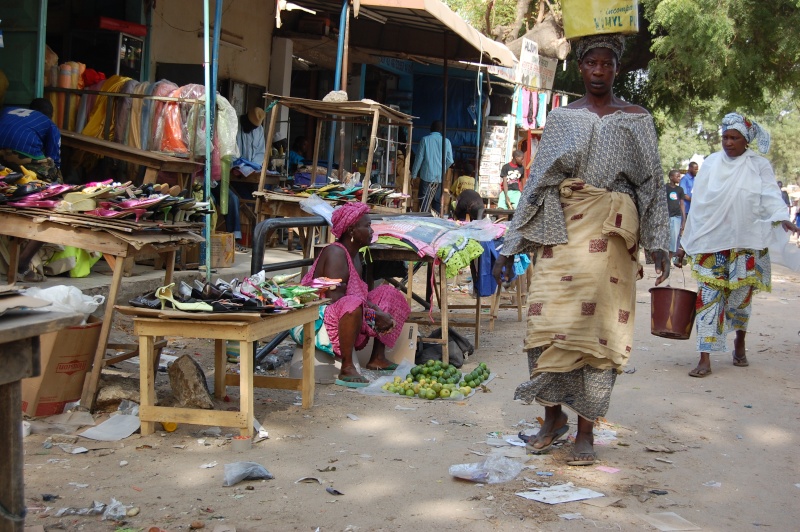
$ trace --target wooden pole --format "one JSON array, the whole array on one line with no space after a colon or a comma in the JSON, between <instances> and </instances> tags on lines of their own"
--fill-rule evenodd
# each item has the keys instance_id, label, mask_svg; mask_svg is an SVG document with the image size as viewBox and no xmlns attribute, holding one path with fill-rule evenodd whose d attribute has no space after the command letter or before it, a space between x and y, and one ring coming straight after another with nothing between
<instances>
[{"instance_id":1,"label":"wooden pole","mask_svg":"<svg viewBox=\"0 0 800 532\"><path fill-rule=\"evenodd\" d=\"M363 181L362 198L362 202L366 204L369 190L374 149L375 147L377 131L380 116L378 108L373 111L373 119L366 165L365 175L362 179Z\"/></svg>"},{"instance_id":2,"label":"wooden pole","mask_svg":"<svg viewBox=\"0 0 800 532\"><path fill-rule=\"evenodd\" d=\"M266 176L266 170L268 165L269 157L271 153L271 147L278 118L278 113L280 105L279 102L272 107L268 129L265 141L265 153L260 173L257 191L264 192ZM261 214L261 204L263 200L261 196L256 196L256 202L255 209L258 222L264 221L265 216ZM288 153L285 155L288 157Z\"/></svg>"}]
</instances>

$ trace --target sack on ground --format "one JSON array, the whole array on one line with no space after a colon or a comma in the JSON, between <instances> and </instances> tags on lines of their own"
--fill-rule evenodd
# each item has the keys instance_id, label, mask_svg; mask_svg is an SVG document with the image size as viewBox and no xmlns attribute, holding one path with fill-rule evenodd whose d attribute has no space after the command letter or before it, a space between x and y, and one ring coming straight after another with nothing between
<instances>
[{"instance_id":1,"label":"sack on ground","mask_svg":"<svg viewBox=\"0 0 800 532\"><path fill-rule=\"evenodd\" d=\"M466 358L474 352L474 346L462 335L452 328L448 328L449 338L448 344L449 352L449 363L458 368L462 366ZM423 364L429 360L442 360L442 345L438 344L418 342L417 353L415 359L415 364ZM429 338L441 338L442 334L441 327L432 332Z\"/></svg>"}]
</instances>

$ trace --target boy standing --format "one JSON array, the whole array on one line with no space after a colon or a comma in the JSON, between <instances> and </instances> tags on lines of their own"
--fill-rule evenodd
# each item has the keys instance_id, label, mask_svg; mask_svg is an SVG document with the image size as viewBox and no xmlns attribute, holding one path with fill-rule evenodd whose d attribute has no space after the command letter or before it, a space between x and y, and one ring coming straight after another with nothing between
<instances>
[{"instance_id":1,"label":"boy standing","mask_svg":"<svg viewBox=\"0 0 800 532\"><path fill-rule=\"evenodd\" d=\"M676 170L671 170L668 175L670 181L666 186L667 201L668 205L670 234L669 247L670 257L673 261L678 249L678 242L686 221L686 211L684 205L684 190L679 184L681 180L680 172Z\"/></svg>"},{"instance_id":2,"label":"boy standing","mask_svg":"<svg viewBox=\"0 0 800 532\"><path fill-rule=\"evenodd\" d=\"M502 189L497 206L501 209L515 209L521 196L520 185L524 164L524 153L519 150L515 150L512 154L512 160L503 166L500 173L502 180Z\"/></svg>"}]
</instances>

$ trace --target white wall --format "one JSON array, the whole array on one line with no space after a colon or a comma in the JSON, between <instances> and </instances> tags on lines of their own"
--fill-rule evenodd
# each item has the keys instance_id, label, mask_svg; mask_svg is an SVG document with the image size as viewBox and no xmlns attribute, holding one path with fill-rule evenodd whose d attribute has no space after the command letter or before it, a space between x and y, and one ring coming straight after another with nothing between
<instances>
[{"instance_id":1,"label":"white wall","mask_svg":"<svg viewBox=\"0 0 800 532\"><path fill-rule=\"evenodd\" d=\"M262 86L268 85L272 36L275 20L275 3L268 0L226 0L223 5L221 39L239 44L246 50L231 47L221 44L218 68L219 79L230 78ZM199 1L188 2L162 1L157 3L152 16L151 50L151 72L155 73L155 65L159 62L164 63L203 64L204 57L202 33L203 29L203 3ZM210 23L213 23L215 8L214 1L210 0Z\"/></svg>"}]
</instances>

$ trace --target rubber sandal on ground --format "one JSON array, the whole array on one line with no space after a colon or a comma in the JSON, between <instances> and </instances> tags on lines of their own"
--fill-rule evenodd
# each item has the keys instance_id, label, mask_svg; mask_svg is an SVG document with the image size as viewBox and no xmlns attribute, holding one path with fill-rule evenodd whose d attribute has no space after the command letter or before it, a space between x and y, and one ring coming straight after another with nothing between
<instances>
[{"instance_id":1,"label":"rubber sandal on ground","mask_svg":"<svg viewBox=\"0 0 800 532\"><path fill-rule=\"evenodd\" d=\"M549 450L553 445L557 441L566 434L568 433L570 425L566 424L549 433L543 434L541 438L551 438L550 443L544 447L538 448L534 447L533 443L539 439L539 434L533 436L529 436L526 445L526 449L533 454L541 454Z\"/></svg>"},{"instance_id":2,"label":"rubber sandal on ground","mask_svg":"<svg viewBox=\"0 0 800 532\"><path fill-rule=\"evenodd\" d=\"M343 376L345 377L335 379L335 384L341 386L351 388L360 388L368 386L371 383L367 382L361 382L364 377L360 376Z\"/></svg>"},{"instance_id":3,"label":"rubber sandal on ground","mask_svg":"<svg viewBox=\"0 0 800 532\"><path fill-rule=\"evenodd\" d=\"M366 365L366 369L373 371L393 371L398 368L398 364L394 363L393 363L383 368L375 368L367 366Z\"/></svg>"},{"instance_id":4,"label":"rubber sandal on ground","mask_svg":"<svg viewBox=\"0 0 800 532\"><path fill-rule=\"evenodd\" d=\"M733 357L733 365L739 367L745 367L749 366L749 363L746 356L738 357L734 354Z\"/></svg>"},{"instance_id":5,"label":"rubber sandal on ground","mask_svg":"<svg viewBox=\"0 0 800 532\"><path fill-rule=\"evenodd\" d=\"M704 378L707 376L712 374L712 371L709 367L708 369L704 368L695 368L688 373L689 376L699 378Z\"/></svg>"},{"instance_id":6,"label":"rubber sandal on ground","mask_svg":"<svg viewBox=\"0 0 800 532\"><path fill-rule=\"evenodd\" d=\"M30 267L26 272L17 275L17 279L21 282L29 283L38 282L43 282L47 280L46 276L40 273L34 269Z\"/></svg>"},{"instance_id":7,"label":"rubber sandal on ground","mask_svg":"<svg viewBox=\"0 0 800 532\"><path fill-rule=\"evenodd\" d=\"M573 455L572 459L567 461L567 465L572 466L588 466L593 465L596 461L596 455L593 451L592 453L581 453L581 455L590 455L593 457L590 459L576 459Z\"/></svg>"}]
</instances>

